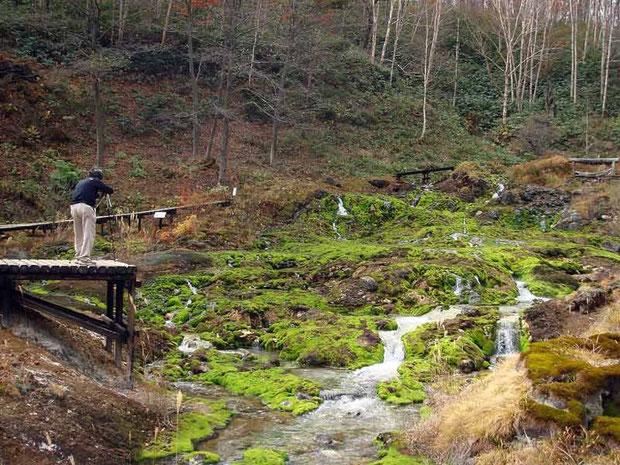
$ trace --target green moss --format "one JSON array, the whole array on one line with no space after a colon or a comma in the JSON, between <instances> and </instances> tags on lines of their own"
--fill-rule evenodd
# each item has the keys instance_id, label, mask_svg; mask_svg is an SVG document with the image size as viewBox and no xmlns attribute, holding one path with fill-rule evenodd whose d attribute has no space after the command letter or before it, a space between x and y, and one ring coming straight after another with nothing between
<instances>
[{"instance_id":1,"label":"green moss","mask_svg":"<svg viewBox=\"0 0 620 465\"><path fill-rule=\"evenodd\" d=\"M262 369L251 371L239 371L232 365L210 364L212 369L207 373L197 375L194 379L222 385L236 394L258 396L269 408L288 411L296 415L303 414L315 409L320 405L321 400L318 396L320 388L318 384L286 372L280 368Z\"/></svg>"},{"instance_id":2,"label":"green moss","mask_svg":"<svg viewBox=\"0 0 620 465\"><path fill-rule=\"evenodd\" d=\"M616 379L620 378L620 365L594 366L587 362L573 357L572 352L579 349L595 352L616 359L620 351L620 336L616 334L600 334L586 339L567 336L542 342L532 343L528 351L523 354L528 375L537 391L563 401L567 407L566 411L529 401L528 409L536 418L555 422L562 426L578 426L582 424L586 413L585 403L591 395L601 391Z\"/></svg>"},{"instance_id":3,"label":"green moss","mask_svg":"<svg viewBox=\"0 0 620 465\"><path fill-rule=\"evenodd\" d=\"M378 385L377 392L379 397L391 403L404 405L406 404L419 403L425 400L427 396L423 389L422 383L417 382L417 388L410 387L412 385L406 385L399 380L392 380L390 381L382 382Z\"/></svg>"},{"instance_id":4,"label":"green moss","mask_svg":"<svg viewBox=\"0 0 620 465\"><path fill-rule=\"evenodd\" d=\"M382 453L383 457L379 460L371 463L370 465L431 465L435 463L431 460L418 456L412 456L403 454L394 447L391 447Z\"/></svg>"},{"instance_id":5,"label":"green moss","mask_svg":"<svg viewBox=\"0 0 620 465\"><path fill-rule=\"evenodd\" d=\"M596 418L593 426L593 430L600 435L612 437L615 441L620 442L620 418L616 417L604 416L600 416Z\"/></svg>"},{"instance_id":6,"label":"green moss","mask_svg":"<svg viewBox=\"0 0 620 465\"><path fill-rule=\"evenodd\" d=\"M271 449L252 448L245 451L242 459L233 463L233 465L285 465L288 460L288 455L284 452Z\"/></svg>"},{"instance_id":7,"label":"green moss","mask_svg":"<svg viewBox=\"0 0 620 465\"><path fill-rule=\"evenodd\" d=\"M320 366L341 366L354 369L381 362L383 358L383 347L377 334L377 322L381 319L374 317L361 317L330 315L316 315L314 319L298 320L283 320L272 325L263 337L263 343L267 348L279 350L282 357L291 360L295 360L303 365Z\"/></svg>"},{"instance_id":8,"label":"green moss","mask_svg":"<svg viewBox=\"0 0 620 465\"><path fill-rule=\"evenodd\" d=\"M424 421L430 418L433 413L433 409L429 406L425 405L422 405L419 410L420 420Z\"/></svg>"},{"instance_id":9,"label":"green moss","mask_svg":"<svg viewBox=\"0 0 620 465\"><path fill-rule=\"evenodd\" d=\"M194 442L210 437L214 432L215 428L220 428L225 426L232 414L221 401L210 403L206 401L193 400L188 403L196 410L179 414L178 428L174 431L163 434L153 443L144 448L137 457L139 461L166 457L177 454L194 451Z\"/></svg>"},{"instance_id":10,"label":"green moss","mask_svg":"<svg viewBox=\"0 0 620 465\"><path fill-rule=\"evenodd\" d=\"M198 465L214 464L219 462L222 458L217 454L212 452L206 451L196 451L191 453L183 455L183 460L188 463L194 463Z\"/></svg>"}]
</instances>

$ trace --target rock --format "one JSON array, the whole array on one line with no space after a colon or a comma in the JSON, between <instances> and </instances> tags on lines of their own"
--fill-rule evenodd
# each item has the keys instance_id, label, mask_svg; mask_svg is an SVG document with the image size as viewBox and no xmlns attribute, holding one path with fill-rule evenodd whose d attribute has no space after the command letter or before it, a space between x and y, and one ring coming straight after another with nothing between
<instances>
[{"instance_id":1,"label":"rock","mask_svg":"<svg viewBox=\"0 0 620 465\"><path fill-rule=\"evenodd\" d=\"M596 308L606 304L607 300L607 294L603 289L596 287L590 287L578 290L577 296L570 301L568 305L568 310L572 312L578 312L586 315Z\"/></svg>"},{"instance_id":2,"label":"rock","mask_svg":"<svg viewBox=\"0 0 620 465\"><path fill-rule=\"evenodd\" d=\"M380 179L375 179L367 181L373 186L379 188L384 188L390 185L390 182L386 180Z\"/></svg>"},{"instance_id":3,"label":"rock","mask_svg":"<svg viewBox=\"0 0 620 465\"><path fill-rule=\"evenodd\" d=\"M381 319L383 320L378 320L376 324L378 330L386 330L391 326L389 320L385 320Z\"/></svg>"},{"instance_id":4,"label":"rock","mask_svg":"<svg viewBox=\"0 0 620 465\"><path fill-rule=\"evenodd\" d=\"M564 230L571 231L578 231L582 229L584 225L583 221L580 214L574 210L565 210L562 214L558 222L554 225L554 229Z\"/></svg>"},{"instance_id":5,"label":"rock","mask_svg":"<svg viewBox=\"0 0 620 465\"><path fill-rule=\"evenodd\" d=\"M501 215L502 214L500 210L491 210L489 211L488 211L486 216L490 219L496 221L500 219Z\"/></svg>"},{"instance_id":6,"label":"rock","mask_svg":"<svg viewBox=\"0 0 620 465\"><path fill-rule=\"evenodd\" d=\"M368 276L364 276L360 278L360 287L365 290L369 292L376 292L378 289L378 285L377 283L372 277Z\"/></svg>"},{"instance_id":7,"label":"rock","mask_svg":"<svg viewBox=\"0 0 620 465\"><path fill-rule=\"evenodd\" d=\"M500 194L498 201L504 205L524 205L526 210L531 211L540 215L553 215L566 209L570 203L571 195L564 190L532 185L529 185L521 189L507 190Z\"/></svg>"},{"instance_id":8,"label":"rock","mask_svg":"<svg viewBox=\"0 0 620 465\"><path fill-rule=\"evenodd\" d=\"M452 176L445 179L434 185L435 189L445 193L458 195L457 196L465 201L472 202L477 198L482 196L489 190L490 186L485 180L480 178L476 179L471 177L465 171L455 171Z\"/></svg>"},{"instance_id":9,"label":"rock","mask_svg":"<svg viewBox=\"0 0 620 465\"><path fill-rule=\"evenodd\" d=\"M476 367L474 361L470 359L463 359L458 363L458 368L462 373L466 374L471 373L476 370Z\"/></svg>"},{"instance_id":10,"label":"rock","mask_svg":"<svg viewBox=\"0 0 620 465\"><path fill-rule=\"evenodd\" d=\"M295 397L299 400L312 400L312 397L307 394L302 392L298 392Z\"/></svg>"},{"instance_id":11,"label":"rock","mask_svg":"<svg viewBox=\"0 0 620 465\"><path fill-rule=\"evenodd\" d=\"M326 175L324 178L324 182L330 185L337 187L342 187L342 185L340 181L329 175Z\"/></svg>"},{"instance_id":12,"label":"rock","mask_svg":"<svg viewBox=\"0 0 620 465\"><path fill-rule=\"evenodd\" d=\"M368 348L376 347L380 343L380 339L378 335L367 329L357 338L357 342L362 346Z\"/></svg>"},{"instance_id":13,"label":"rock","mask_svg":"<svg viewBox=\"0 0 620 465\"><path fill-rule=\"evenodd\" d=\"M290 401L285 401L287 400L280 402L280 406L284 408L290 408L292 406L292 402Z\"/></svg>"},{"instance_id":14,"label":"rock","mask_svg":"<svg viewBox=\"0 0 620 465\"><path fill-rule=\"evenodd\" d=\"M620 244L619 242L611 241L606 241L601 244L602 249L616 253L620 253Z\"/></svg>"}]
</instances>

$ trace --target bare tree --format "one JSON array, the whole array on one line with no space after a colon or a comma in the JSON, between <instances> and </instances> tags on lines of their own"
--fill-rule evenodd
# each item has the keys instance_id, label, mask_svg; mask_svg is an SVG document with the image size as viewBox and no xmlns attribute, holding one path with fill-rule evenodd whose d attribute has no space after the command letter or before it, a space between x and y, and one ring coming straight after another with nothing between
<instances>
[{"instance_id":1,"label":"bare tree","mask_svg":"<svg viewBox=\"0 0 620 465\"><path fill-rule=\"evenodd\" d=\"M424 60L423 71L423 124L420 139L424 139L427 129L427 112L428 92L431 81L433 69L433 64L437 45L441 19L442 6L443 0L428 0L427 4L424 10L425 26ZM430 17L429 12L432 8L432 18Z\"/></svg>"},{"instance_id":2,"label":"bare tree","mask_svg":"<svg viewBox=\"0 0 620 465\"><path fill-rule=\"evenodd\" d=\"M171 13L173 4L173 0L168 0L168 5L164 23L162 32L161 43L162 48L165 44L167 32L168 27Z\"/></svg>"}]
</instances>

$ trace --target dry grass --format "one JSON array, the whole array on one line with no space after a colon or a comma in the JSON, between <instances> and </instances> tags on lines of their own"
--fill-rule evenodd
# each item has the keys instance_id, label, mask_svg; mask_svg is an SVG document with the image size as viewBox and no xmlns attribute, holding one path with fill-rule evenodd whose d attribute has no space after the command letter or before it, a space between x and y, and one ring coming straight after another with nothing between
<instances>
[{"instance_id":1,"label":"dry grass","mask_svg":"<svg viewBox=\"0 0 620 465\"><path fill-rule=\"evenodd\" d=\"M572 166L568 160L562 156L558 155L554 155L515 166L510 173L512 179L515 183L520 185L533 184L550 187L558 187L564 184L568 178L572 175Z\"/></svg>"},{"instance_id":2,"label":"dry grass","mask_svg":"<svg viewBox=\"0 0 620 465\"><path fill-rule=\"evenodd\" d=\"M507 448L495 448L477 456L475 461L475 465L590 465L616 465L620 463L620 450L610 450L598 436L592 435L587 431L580 433L566 430L554 437L526 443L515 443Z\"/></svg>"},{"instance_id":3,"label":"dry grass","mask_svg":"<svg viewBox=\"0 0 620 465\"><path fill-rule=\"evenodd\" d=\"M485 378L465 389L454 401L447 404L440 412L437 427L437 435L434 442L434 448L439 451L448 452L458 445L460 449L465 444L470 445L508 439L512 437L520 420L524 418L525 413L522 407L522 401L530 389L530 384L518 356L514 356L507 359L499 365L495 371Z\"/></svg>"},{"instance_id":4,"label":"dry grass","mask_svg":"<svg viewBox=\"0 0 620 465\"><path fill-rule=\"evenodd\" d=\"M584 332L582 336L587 337L597 334L612 332L620 332L620 291L615 291L614 295L610 298L610 303L600 309L600 310L596 315L596 319L590 327L586 330Z\"/></svg>"}]
</instances>

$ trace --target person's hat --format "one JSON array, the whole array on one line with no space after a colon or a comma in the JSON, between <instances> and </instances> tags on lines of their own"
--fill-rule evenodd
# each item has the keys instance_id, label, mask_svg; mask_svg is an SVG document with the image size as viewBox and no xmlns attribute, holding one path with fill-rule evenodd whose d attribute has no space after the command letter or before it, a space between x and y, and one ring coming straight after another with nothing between
<instances>
[{"instance_id":1,"label":"person's hat","mask_svg":"<svg viewBox=\"0 0 620 465\"><path fill-rule=\"evenodd\" d=\"M100 168L96 168L91 169L88 175L91 177L99 179L99 180L103 179L103 172Z\"/></svg>"}]
</instances>

